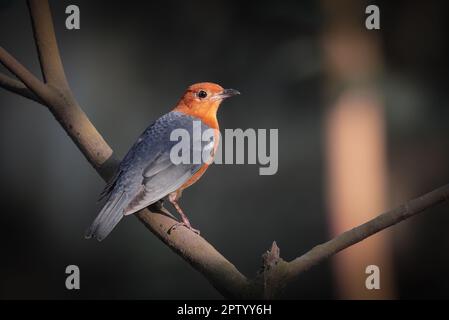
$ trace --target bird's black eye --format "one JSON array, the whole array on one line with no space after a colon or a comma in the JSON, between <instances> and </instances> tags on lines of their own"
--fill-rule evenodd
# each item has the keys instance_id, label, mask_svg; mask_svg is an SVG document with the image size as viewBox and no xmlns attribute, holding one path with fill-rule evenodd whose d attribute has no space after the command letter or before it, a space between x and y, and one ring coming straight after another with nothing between
<instances>
[{"instance_id":1,"label":"bird's black eye","mask_svg":"<svg viewBox=\"0 0 449 320\"><path fill-rule=\"evenodd\" d=\"M203 90L200 90L198 93L198 97L202 99L207 97L207 92Z\"/></svg>"}]
</instances>

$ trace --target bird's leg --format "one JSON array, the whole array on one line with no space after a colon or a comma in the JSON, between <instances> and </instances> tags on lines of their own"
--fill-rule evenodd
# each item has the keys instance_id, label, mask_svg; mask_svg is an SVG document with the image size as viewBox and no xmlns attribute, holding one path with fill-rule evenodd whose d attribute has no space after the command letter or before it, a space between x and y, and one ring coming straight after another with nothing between
<instances>
[{"instance_id":1,"label":"bird's leg","mask_svg":"<svg viewBox=\"0 0 449 320\"><path fill-rule=\"evenodd\" d=\"M170 202L175 208L181 217L182 221L173 225L169 230L169 232L170 232L175 229L179 226L184 226L189 229L198 234L200 234L200 231L192 227L189 220L187 216L179 205L178 200L180 196L180 193L176 192L172 192L174 193L169 194L168 198Z\"/></svg>"}]
</instances>

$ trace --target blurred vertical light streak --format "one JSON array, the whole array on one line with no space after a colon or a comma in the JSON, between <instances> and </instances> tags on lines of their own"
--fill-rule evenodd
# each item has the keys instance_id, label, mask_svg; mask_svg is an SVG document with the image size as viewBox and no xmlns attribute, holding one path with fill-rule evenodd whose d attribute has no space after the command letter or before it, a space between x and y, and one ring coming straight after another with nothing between
<instances>
[{"instance_id":1,"label":"blurred vertical light streak","mask_svg":"<svg viewBox=\"0 0 449 320\"><path fill-rule=\"evenodd\" d=\"M382 95L374 83L382 72L382 54L377 32L364 29L364 7L362 2L353 0L337 1L323 0L322 5L325 20L322 41L326 77L328 105L324 118L326 167L326 187L330 229L333 235L339 234L360 224L367 221L387 208L387 182L384 109ZM388 232L383 232L338 254L333 261L333 266L338 298L347 299L386 299L394 297L390 238ZM365 281L368 276L365 272L368 265L377 265L380 269L380 290L368 290L365 285Z\"/></svg>"}]
</instances>

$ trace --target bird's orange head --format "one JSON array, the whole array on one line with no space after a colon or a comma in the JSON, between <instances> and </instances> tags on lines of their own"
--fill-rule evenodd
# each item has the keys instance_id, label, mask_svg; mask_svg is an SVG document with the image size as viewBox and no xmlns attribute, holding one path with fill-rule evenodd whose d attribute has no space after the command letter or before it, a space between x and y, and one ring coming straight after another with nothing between
<instances>
[{"instance_id":1,"label":"bird's orange head","mask_svg":"<svg viewBox=\"0 0 449 320\"><path fill-rule=\"evenodd\" d=\"M205 82L203 83L198 83L190 86L184 94L173 111L177 111L198 118L204 122L204 123L213 128L218 128L218 122L216 116L218 108L224 99L240 94L237 90L231 89L223 89L220 85L213 83Z\"/></svg>"}]
</instances>

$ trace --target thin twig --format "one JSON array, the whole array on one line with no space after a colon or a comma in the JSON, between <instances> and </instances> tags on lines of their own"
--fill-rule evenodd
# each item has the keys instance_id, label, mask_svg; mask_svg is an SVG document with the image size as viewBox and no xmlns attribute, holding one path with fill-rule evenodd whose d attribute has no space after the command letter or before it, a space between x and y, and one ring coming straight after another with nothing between
<instances>
[{"instance_id":1,"label":"thin twig","mask_svg":"<svg viewBox=\"0 0 449 320\"><path fill-rule=\"evenodd\" d=\"M21 96L39 103L45 105L45 103L31 91L25 86L22 82L12 78L2 73L0 73L0 87L2 87L7 90L13 93L15 93Z\"/></svg>"},{"instance_id":2,"label":"thin twig","mask_svg":"<svg viewBox=\"0 0 449 320\"><path fill-rule=\"evenodd\" d=\"M369 237L380 231L392 226L425 210L449 199L449 184L448 184L410 201L390 211L386 212L367 222L350 230L345 232L329 241L315 247L305 254L295 259L289 263L289 278L295 277L319 262Z\"/></svg>"},{"instance_id":3,"label":"thin twig","mask_svg":"<svg viewBox=\"0 0 449 320\"><path fill-rule=\"evenodd\" d=\"M45 101L48 97L50 92L49 88L41 81L37 78L26 68L20 63L2 47L0 47L0 62L13 74L19 79L36 95L41 99Z\"/></svg>"}]
</instances>

